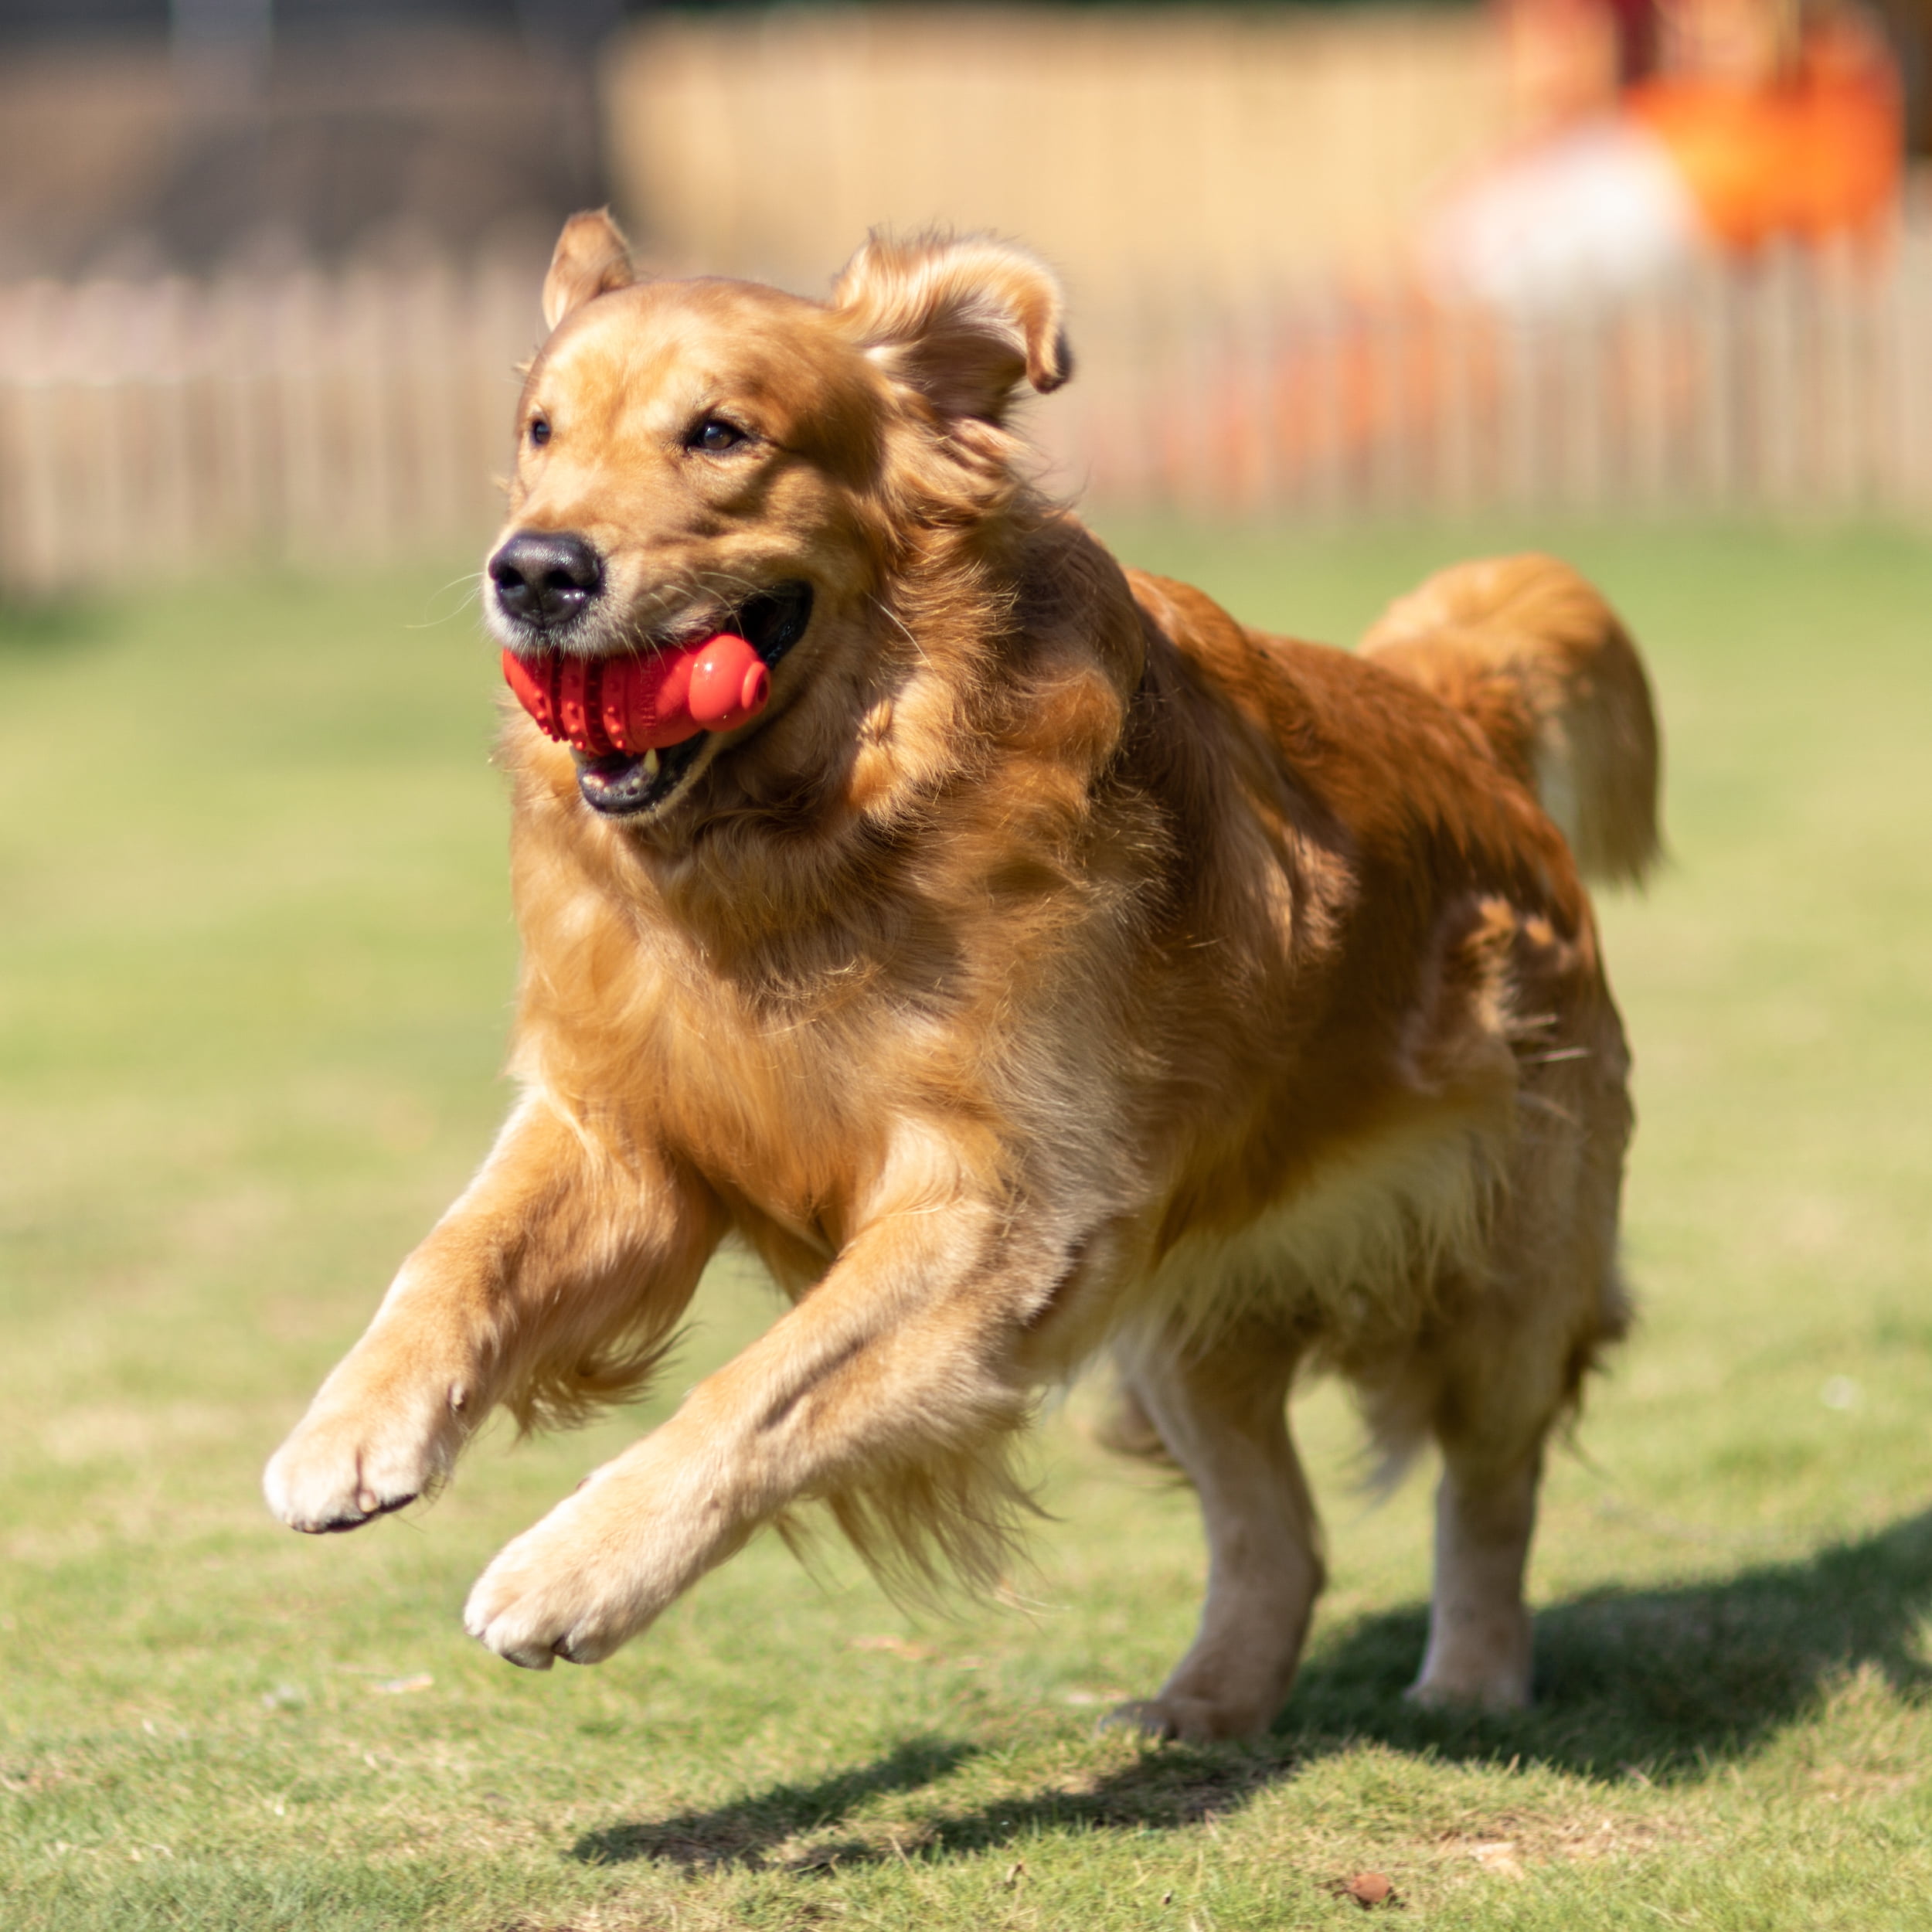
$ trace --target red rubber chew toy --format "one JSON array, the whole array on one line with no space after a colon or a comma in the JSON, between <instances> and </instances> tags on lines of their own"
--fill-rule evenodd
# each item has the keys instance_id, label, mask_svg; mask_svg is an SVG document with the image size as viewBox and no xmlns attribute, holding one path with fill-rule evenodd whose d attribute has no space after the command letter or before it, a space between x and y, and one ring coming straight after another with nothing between
<instances>
[{"instance_id":1,"label":"red rubber chew toy","mask_svg":"<svg viewBox=\"0 0 1932 1932\"><path fill-rule=\"evenodd\" d=\"M547 735L591 756L637 753L677 744L704 730L727 730L747 721L763 709L770 696L770 670L748 640L723 631L696 645L651 654L590 658L551 651L532 660L505 648L502 664L508 684L527 712Z\"/></svg>"}]
</instances>

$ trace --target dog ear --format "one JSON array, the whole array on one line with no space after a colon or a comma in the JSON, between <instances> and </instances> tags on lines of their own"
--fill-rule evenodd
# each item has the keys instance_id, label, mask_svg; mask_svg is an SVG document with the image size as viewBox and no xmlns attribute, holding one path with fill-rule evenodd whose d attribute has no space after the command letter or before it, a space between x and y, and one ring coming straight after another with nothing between
<instances>
[{"instance_id":1,"label":"dog ear","mask_svg":"<svg viewBox=\"0 0 1932 1932\"><path fill-rule=\"evenodd\" d=\"M1072 374L1072 357L1063 330L1063 297L1057 280L1045 264L1025 250L988 236L949 237L928 234L899 241L874 232L843 270L832 291L832 310L846 320L867 353L896 379L919 390L944 415L1001 422L1022 378L1042 393L1059 388Z\"/></svg>"},{"instance_id":2,"label":"dog ear","mask_svg":"<svg viewBox=\"0 0 1932 1932\"><path fill-rule=\"evenodd\" d=\"M600 294L629 285L636 279L627 243L606 209L578 213L567 219L558 240L543 287L542 305L546 326L553 329L570 313Z\"/></svg>"}]
</instances>

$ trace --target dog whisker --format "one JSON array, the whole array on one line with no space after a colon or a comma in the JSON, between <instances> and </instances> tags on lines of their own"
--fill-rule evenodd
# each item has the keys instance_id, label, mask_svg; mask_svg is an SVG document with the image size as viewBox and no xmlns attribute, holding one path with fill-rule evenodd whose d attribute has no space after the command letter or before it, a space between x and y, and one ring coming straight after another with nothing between
<instances>
[{"instance_id":1,"label":"dog whisker","mask_svg":"<svg viewBox=\"0 0 1932 1932\"><path fill-rule=\"evenodd\" d=\"M433 608L437 600L461 587L463 594L454 607L440 615L430 616L409 624L404 628L412 630L425 630L447 624L479 600L486 577L484 573L479 571L454 577L444 584L427 600Z\"/></svg>"}]
</instances>

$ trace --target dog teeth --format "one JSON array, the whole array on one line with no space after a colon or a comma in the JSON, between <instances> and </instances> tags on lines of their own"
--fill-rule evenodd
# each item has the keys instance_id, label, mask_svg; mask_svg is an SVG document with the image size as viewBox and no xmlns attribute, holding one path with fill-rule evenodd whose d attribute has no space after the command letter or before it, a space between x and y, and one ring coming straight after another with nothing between
<instances>
[{"instance_id":1,"label":"dog teeth","mask_svg":"<svg viewBox=\"0 0 1932 1932\"><path fill-rule=\"evenodd\" d=\"M642 755L642 770L646 780L655 780L658 774L660 765L659 756L656 749L648 749Z\"/></svg>"}]
</instances>

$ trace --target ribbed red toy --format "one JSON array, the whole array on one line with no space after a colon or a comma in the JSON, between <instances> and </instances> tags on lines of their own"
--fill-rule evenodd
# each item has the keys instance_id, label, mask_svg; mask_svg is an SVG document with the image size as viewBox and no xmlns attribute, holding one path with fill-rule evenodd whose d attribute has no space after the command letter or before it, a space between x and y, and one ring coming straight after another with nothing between
<instances>
[{"instance_id":1,"label":"ribbed red toy","mask_svg":"<svg viewBox=\"0 0 1932 1932\"><path fill-rule=\"evenodd\" d=\"M502 655L505 679L525 709L547 735L591 756L638 753L679 743L704 730L727 730L746 722L763 709L770 695L770 671L748 640L724 631L693 645L651 653L594 658L552 652L530 659L506 648Z\"/></svg>"}]
</instances>

